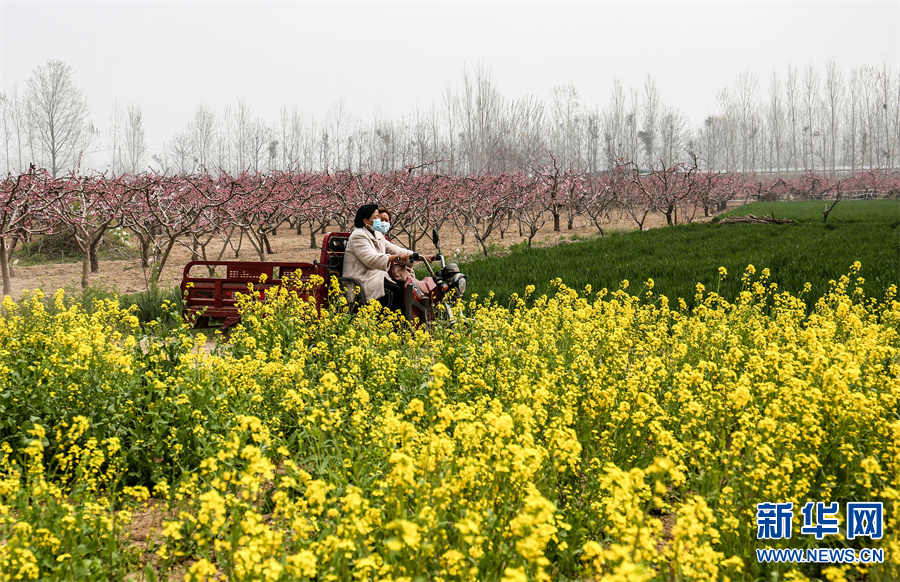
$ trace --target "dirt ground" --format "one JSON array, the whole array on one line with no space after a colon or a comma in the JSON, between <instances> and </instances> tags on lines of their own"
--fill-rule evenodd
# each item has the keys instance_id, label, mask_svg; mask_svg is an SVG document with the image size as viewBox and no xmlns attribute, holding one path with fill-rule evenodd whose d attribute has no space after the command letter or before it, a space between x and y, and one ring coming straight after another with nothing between
<instances>
[{"instance_id":1,"label":"dirt ground","mask_svg":"<svg viewBox=\"0 0 900 582\"><path fill-rule=\"evenodd\" d=\"M15 274L12 280L12 298L19 298L25 290L41 289L47 295L61 288L76 292L80 290L81 263L61 263L34 266L14 266ZM137 259L129 260L100 260L98 272L90 275L90 284L123 294L137 293L148 289L148 274ZM274 254L267 256L269 261L310 262L320 257L320 249L310 249L310 237L306 229L299 236L285 225L270 240ZM577 217L572 230L568 230L565 215L561 219L561 232L553 232L552 219L548 221L535 237L533 245L551 245L564 237L596 235L597 229L588 219ZM191 253L187 247L179 244L172 250L162 274L159 288L166 289L179 285L185 264L190 261ZM457 250L466 255L482 252L471 231L467 233L466 244L460 244L460 236L454 225L448 224L440 231L440 246L445 256L452 256ZM498 231L493 232L488 242L501 247L507 247L527 239L518 235L518 230L514 222L501 240ZM614 215L604 226L604 230L636 230L636 223L627 215ZM245 239L236 258L232 250L226 250L223 260L259 261L259 257ZM659 214L652 214L647 217L644 228L653 228L665 225L665 217ZM417 246L417 251L430 254L436 252L429 237L424 237ZM214 241L208 251L210 259L214 259L223 246ZM401 235L394 241L402 246L406 244L405 237ZM317 233L317 243L321 245L322 235Z\"/></svg>"}]
</instances>

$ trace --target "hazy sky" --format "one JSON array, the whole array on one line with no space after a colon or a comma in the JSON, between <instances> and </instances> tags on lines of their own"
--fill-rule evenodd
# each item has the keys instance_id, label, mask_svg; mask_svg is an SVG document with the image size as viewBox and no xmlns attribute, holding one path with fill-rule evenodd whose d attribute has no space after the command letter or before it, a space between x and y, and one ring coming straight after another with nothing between
<instances>
[{"instance_id":1,"label":"hazy sky","mask_svg":"<svg viewBox=\"0 0 900 582\"><path fill-rule=\"evenodd\" d=\"M150 153L157 153L174 132L184 129L200 102L208 103L220 115L225 105L243 99L254 115L275 123L281 107L296 105L302 113L322 119L339 97L350 112L369 122L376 113L392 119L439 102L447 83L458 84L464 66L489 68L500 91L507 99L532 94L548 101L553 85L572 84L586 105L606 105L615 78L627 88L641 88L648 74L655 79L664 104L677 106L697 125L715 106L715 95L745 69L758 75L763 93L774 68L782 77L789 62L799 67L834 59L846 74L852 66L888 64L896 73L900 59L900 1L877 2L355 2L144 2L16 1L0 0L0 91L9 92L16 84L21 94L31 70L53 57L73 66L105 145L112 101L141 106Z\"/></svg>"}]
</instances>

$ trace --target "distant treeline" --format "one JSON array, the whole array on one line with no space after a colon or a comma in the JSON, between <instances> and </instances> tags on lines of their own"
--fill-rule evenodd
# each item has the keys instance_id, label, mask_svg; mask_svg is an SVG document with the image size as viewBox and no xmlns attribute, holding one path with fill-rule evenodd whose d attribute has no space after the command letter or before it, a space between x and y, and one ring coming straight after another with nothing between
<instances>
[{"instance_id":1,"label":"distant treeline","mask_svg":"<svg viewBox=\"0 0 900 582\"><path fill-rule=\"evenodd\" d=\"M807 170L831 176L871 168L898 168L900 161L900 73L885 65L840 70L832 60L823 66L787 67L762 80L745 71L717 95L717 109L695 127L677 107L666 103L650 76L642 88L624 88L617 80L607 105L584 104L573 85L553 87L549 103L530 95L512 100L501 94L488 69L464 70L458 83L449 83L440 101L397 119L362 120L351 114L339 99L323 119L310 118L297 108L284 107L278 120L256 117L243 100L218 112L202 104L185 126L164 144L152 144L152 156L144 136L144 121L140 104L112 107L109 132L102 136L89 119L86 98L72 81L73 69L60 61L50 61L33 72L24 91L0 96L0 155L8 172L23 172L32 163L57 175L76 166L84 153L101 149L109 152L109 168L113 173L140 172L151 167L164 173L185 174L216 167L232 173L269 170L311 172L334 170L384 173L426 163L428 171L449 175L475 175L521 171L553 161L566 170L592 172L611 171L620 159L632 160L644 167L682 163L696 156L705 170L799 174Z\"/></svg>"}]
</instances>

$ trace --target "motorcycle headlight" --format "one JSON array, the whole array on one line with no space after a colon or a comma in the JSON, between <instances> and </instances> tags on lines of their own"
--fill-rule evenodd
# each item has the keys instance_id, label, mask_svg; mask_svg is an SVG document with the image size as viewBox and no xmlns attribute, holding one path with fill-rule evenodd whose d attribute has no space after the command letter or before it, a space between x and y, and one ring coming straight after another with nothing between
<instances>
[{"instance_id":1,"label":"motorcycle headlight","mask_svg":"<svg viewBox=\"0 0 900 582\"><path fill-rule=\"evenodd\" d=\"M451 284L457 291L459 295L464 295L466 290L467 283L466 282L466 277L463 273L458 273L452 278Z\"/></svg>"}]
</instances>

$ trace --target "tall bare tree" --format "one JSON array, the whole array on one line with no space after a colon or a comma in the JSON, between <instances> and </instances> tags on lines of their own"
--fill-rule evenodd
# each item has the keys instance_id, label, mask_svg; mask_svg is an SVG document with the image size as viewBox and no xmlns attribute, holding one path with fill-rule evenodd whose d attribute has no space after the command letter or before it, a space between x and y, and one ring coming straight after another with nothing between
<instances>
[{"instance_id":1,"label":"tall bare tree","mask_svg":"<svg viewBox=\"0 0 900 582\"><path fill-rule=\"evenodd\" d=\"M4 154L7 173L23 172L27 170L26 154L33 137L33 133L28 122L26 105L24 99L19 95L17 86L14 85L9 93L0 94L0 107L2 107L2 127L4 143Z\"/></svg>"},{"instance_id":2,"label":"tall bare tree","mask_svg":"<svg viewBox=\"0 0 900 582\"><path fill-rule=\"evenodd\" d=\"M739 116L739 102L734 93L733 89L725 88L719 92L717 97L722 113L720 117L721 122L717 128L721 131L719 145L723 154L724 168L727 172L737 170L741 159L738 134Z\"/></svg>"},{"instance_id":3,"label":"tall bare tree","mask_svg":"<svg viewBox=\"0 0 900 582\"><path fill-rule=\"evenodd\" d=\"M179 174L191 174L196 168L196 160L192 152L190 135L186 131L176 133L164 147L166 154L165 158L154 158L163 168L164 173L167 173L170 168Z\"/></svg>"},{"instance_id":4,"label":"tall bare tree","mask_svg":"<svg viewBox=\"0 0 900 582\"><path fill-rule=\"evenodd\" d=\"M250 123L245 144L246 152L245 159L250 167L255 171L260 171L263 167L264 162L268 157L270 164L273 164L278 142L274 138L275 134L273 129L267 125L265 121L261 118L257 117Z\"/></svg>"},{"instance_id":5,"label":"tall bare tree","mask_svg":"<svg viewBox=\"0 0 900 582\"><path fill-rule=\"evenodd\" d=\"M12 133L12 118L11 111L12 107L10 98L6 94L0 93L0 123L2 123L4 159L6 164L6 170L9 174L10 170L12 157L11 153Z\"/></svg>"},{"instance_id":6,"label":"tall bare tree","mask_svg":"<svg viewBox=\"0 0 900 582\"><path fill-rule=\"evenodd\" d=\"M552 87L553 104L552 115L553 130L551 134L552 138L551 149L558 162L566 169L579 171L583 169L581 125L582 107L577 91L573 85L565 85Z\"/></svg>"},{"instance_id":7,"label":"tall bare tree","mask_svg":"<svg viewBox=\"0 0 900 582\"><path fill-rule=\"evenodd\" d=\"M458 146L457 137L457 124L458 98L449 82L442 92L442 102L444 109L445 126L447 133L447 152L448 158L446 161L445 167L450 175L456 174L456 155Z\"/></svg>"},{"instance_id":8,"label":"tall bare tree","mask_svg":"<svg viewBox=\"0 0 900 582\"><path fill-rule=\"evenodd\" d=\"M194 157L196 157L198 165L203 168L207 168L213 161L214 152L217 129L217 123L215 114L211 108L206 104L201 104L197 109L191 122L190 121L188 132Z\"/></svg>"},{"instance_id":9,"label":"tall bare tree","mask_svg":"<svg viewBox=\"0 0 900 582\"><path fill-rule=\"evenodd\" d=\"M858 160L857 153L858 139L860 96L862 90L860 70L855 67L851 70L848 89L848 101L845 110L845 126L847 130L844 135L844 165L849 166L852 172L856 172Z\"/></svg>"},{"instance_id":10,"label":"tall bare tree","mask_svg":"<svg viewBox=\"0 0 900 582\"><path fill-rule=\"evenodd\" d=\"M127 116L125 130L125 162L128 172L135 173L141 171L146 157L147 147L143 125L143 116L141 108L131 103L127 110Z\"/></svg>"},{"instance_id":11,"label":"tall bare tree","mask_svg":"<svg viewBox=\"0 0 900 582\"><path fill-rule=\"evenodd\" d=\"M806 69L803 80L805 91L803 95L803 104L804 114L803 141L804 163L805 169L815 170L816 147L822 134L819 127L820 94L820 80L818 72L811 63Z\"/></svg>"},{"instance_id":12,"label":"tall bare tree","mask_svg":"<svg viewBox=\"0 0 900 582\"><path fill-rule=\"evenodd\" d=\"M747 70L738 75L735 86L735 92L737 111L737 127L740 138L740 158L741 172L752 172L756 170L757 158L757 143L760 127L758 111L758 82L755 76Z\"/></svg>"},{"instance_id":13,"label":"tall bare tree","mask_svg":"<svg viewBox=\"0 0 900 582\"><path fill-rule=\"evenodd\" d=\"M113 103L109 121L110 123L107 135L110 152L110 169L113 174L120 174L124 170L122 161L124 136L125 128L124 111L117 99Z\"/></svg>"},{"instance_id":14,"label":"tall bare tree","mask_svg":"<svg viewBox=\"0 0 900 582\"><path fill-rule=\"evenodd\" d=\"M838 140L840 113L843 103L844 89L842 76L833 59L826 62L825 99L827 133L829 144L828 158L830 159L830 168L833 176L837 167Z\"/></svg>"},{"instance_id":15,"label":"tall bare tree","mask_svg":"<svg viewBox=\"0 0 900 582\"><path fill-rule=\"evenodd\" d=\"M456 101L462 122L462 146L465 150L468 165L467 172L478 175L491 172L499 158L499 149L506 123L504 99L495 85L490 70L480 66L473 75L468 69L463 69L463 84L462 93Z\"/></svg>"},{"instance_id":16,"label":"tall bare tree","mask_svg":"<svg viewBox=\"0 0 900 582\"><path fill-rule=\"evenodd\" d=\"M877 74L879 90L878 102L880 119L879 162L880 167L893 167L893 149L891 141L893 133L893 127L899 122L893 114L891 87L891 72L887 62L883 61L881 69Z\"/></svg>"},{"instance_id":17,"label":"tall bare tree","mask_svg":"<svg viewBox=\"0 0 900 582\"><path fill-rule=\"evenodd\" d=\"M75 164L90 144L96 134L88 120L89 111L83 91L74 83L74 69L60 60L51 59L35 68L27 81L27 109L30 123L35 131L40 149L47 157L51 174L56 177L59 172Z\"/></svg>"},{"instance_id":18,"label":"tall bare tree","mask_svg":"<svg viewBox=\"0 0 900 582\"><path fill-rule=\"evenodd\" d=\"M643 101L643 126L639 134L644 150L646 163L648 168L655 166L658 156L657 152L658 130L658 121L660 109L660 96L654 80L648 75L644 88Z\"/></svg>"},{"instance_id":19,"label":"tall bare tree","mask_svg":"<svg viewBox=\"0 0 900 582\"><path fill-rule=\"evenodd\" d=\"M773 69L771 82L769 86L769 105L766 113L767 119L768 165L768 169L773 172L781 169L784 161L783 157L784 107L780 81L777 72Z\"/></svg>"},{"instance_id":20,"label":"tall bare tree","mask_svg":"<svg viewBox=\"0 0 900 582\"><path fill-rule=\"evenodd\" d=\"M705 118L703 125L699 131L699 149L705 159L706 165L706 169L711 171L721 167L720 160L724 159L723 155L724 129L726 122L723 116L710 115Z\"/></svg>"},{"instance_id":21,"label":"tall bare tree","mask_svg":"<svg viewBox=\"0 0 900 582\"><path fill-rule=\"evenodd\" d=\"M281 169L286 170L293 170L300 169L301 154L304 129L304 121L302 115L295 105L290 109L283 107L281 111L279 128L281 147Z\"/></svg>"},{"instance_id":22,"label":"tall bare tree","mask_svg":"<svg viewBox=\"0 0 900 582\"><path fill-rule=\"evenodd\" d=\"M510 153L515 169L525 168L542 162L545 156L548 144L545 138L545 123L544 104L533 95L528 95L513 102L510 111L511 152Z\"/></svg>"},{"instance_id":23,"label":"tall bare tree","mask_svg":"<svg viewBox=\"0 0 900 582\"><path fill-rule=\"evenodd\" d=\"M350 114L343 99L338 99L333 102L332 106L327 115L327 123L330 142L333 147L329 151L334 155L325 161L327 164L335 168L345 168L349 165L346 159L347 141L347 131L350 120Z\"/></svg>"},{"instance_id":24,"label":"tall bare tree","mask_svg":"<svg viewBox=\"0 0 900 582\"><path fill-rule=\"evenodd\" d=\"M604 154L607 169L610 170L614 168L617 160L627 158L626 143L628 139L626 127L626 99L619 79L614 79L612 92L609 103L603 111L603 117L602 121L603 129Z\"/></svg>"},{"instance_id":25,"label":"tall bare tree","mask_svg":"<svg viewBox=\"0 0 900 582\"><path fill-rule=\"evenodd\" d=\"M687 117L677 108L670 106L665 106L659 124L659 155L665 163L671 165L681 161L684 156L685 144L687 140L689 123Z\"/></svg>"},{"instance_id":26,"label":"tall bare tree","mask_svg":"<svg viewBox=\"0 0 900 582\"><path fill-rule=\"evenodd\" d=\"M895 73L894 81L893 98L892 103L887 104L890 111L890 115L893 120L894 128L890 153L889 167L893 168L900 154L900 69Z\"/></svg>"},{"instance_id":27,"label":"tall bare tree","mask_svg":"<svg viewBox=\"0 0 900 582\"><path fill-rule=\"evenodd\" d=\"M790 140L791 146L788 167L792 161L795 172L799 169L800 157L798 151L798 129L800 125L799 102L798 76L796 70L792 65L788 65L785 83L785 92L788 122L790 129Z\"/></svg>"}]
</instances>

